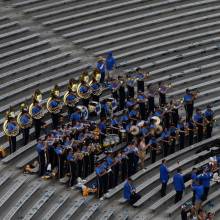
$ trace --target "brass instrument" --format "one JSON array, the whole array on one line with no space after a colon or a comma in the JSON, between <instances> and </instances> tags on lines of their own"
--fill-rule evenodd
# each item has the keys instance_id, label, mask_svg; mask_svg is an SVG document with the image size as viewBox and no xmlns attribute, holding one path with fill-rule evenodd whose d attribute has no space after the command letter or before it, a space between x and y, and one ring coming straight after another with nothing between
<instances>
[{"instance_id":1,"label":"brass instrument","mask_svg":"<svg viewBox=\"0 0 220 220\"><path fill-rule=\"evenodd\" d=\"M155 116L152 117L152 118L154 121L154 125L157 126L153 129L152 133L155 133L153 134L158 135L162 133L163 129L161 125L160 124L161 121L159 117Z\"/></svg>"},{"instance_id":2,"label":"brass instrument","mask_svg":"<svg viewBox=\"0 0 220 220\"><path fill-rule=\"evenodd\" d=\"M64 104L70 107L74 107L79 101L80 100L79 97L76 96L77 86L77 81L73 79L71 79L68 86L68 90L64 95L63 100Z\"/></svg>"},{"instance_id":3,"label":"brass instrument","mask_svg":"<svg viewBox=\"0 0 220 220\"><path fill-rule=\"evenodd\" d=\"M29 107L29 113L33 119L40 119L44 117L45 113L43 105L41 104L42 100L42 95L40 91L41 90L37 90L34 92L32 104ZM33 112L34 108L38 108L39 111L36 113ZM37 104L36 106L34 105Z\"/></svg>"},{"instance_id":4,"label":"brass instrument","mask_svg":"<svg viewBox=\"0 0 220 220\"><path fill-rule=\"evenodd\" d=\"M88 110L86 106L81 105L76 107L78 108L76 109L79 109L81 114L81 118L85 120L89 119L88 118L88 114L89 116L88 111Z\"/></svg>"},{"instance_id":5,"label":"brass instrument","mask_svg":"<svg viewBox=\"0 0 220 220\"><path fill-rule=\"evenodd\" d=\"M52 91L51 89L51 95L47 101L47 105L46 103L47 108L50 113L56 114L60 113L61 109L62 109L62 105L61 101L59 97L60 94L59 87L56 85ZM53 106L51 105L54 100L56 102L56 106Z\"/></svg>"},{"instance_id":6,"label":"brass instrument","mask_svg":"<svg viewBox=\"0 0 220 220\"><path fill-rule=\"evenodd\" d=\"M140 132L140 128L137 126L134 125L130 127L130 133L135 136L139 134Z\"/></svg>"},{"instance_id":7,"label":"brass instrument","mask_svg":"<svg viewBox=\"0 0 220 220\"><path fill-rule=\"evenodd\" d=\"M17 118L17 122L20 128L23 129L30 128L32 126L33 120L31 116L28 112L28 107L26 106L24 105L26 104L22 104L21 107L21 112L18 114ZM21 119L23 118L21 117L24 117L25 115L28 119L29 120L25 123L23 123Z\"/></svg>"},{"instance_id":8,"label":"brass instrument","mask_svg":"<svg viewBox=\"0 0 220 220\"><path fill-rule=\"evenodd\" d=\"M80 83L78 84L76 92L77 92L78 97L83 98L81 99L86 99L90 98L92 92L89 84L89 76L87 72L84 72L81 77Z\"/></svg>"},{"instance_id":9,"label":"brass instrument","mask_svg":"<svg viewBox=\"0 0 220 220\"><path fill-rule=\"evenodd\" d=\"M93 95L100 96L102 93L104 89L102 85L99 83L101 76L100 72L96 69L93 72L93 78L89 83L89 85L91 88Z\"/></svg>"},{"instance_id":10,"label":"brass instrument","mask_svg":"<svg viewBox=\"0 0 220 220\"><path fill-rule=\"evenodd\" d=\"M112 81L108 82L108 86L110 90L112 90L113 93L119 90L120 86L124 83L122 79L121 80L113 79Z\"/></svg>"},{"instance_id":11,"label":"brass instrument","mask_svg":"<svg viewBox=\"0 0 220 220\"><path fill-rule=\"evenodd\" d=\"M9 113L8 111L6 114L7 119L4 121L3 126L3 131L5 134L6 135L9 137L14 137L18 135L19 133L19 127L15 118L15 115L13 111L12 113L9 109ZM8 128L9 123L11 123L16 127L11 131L9 131Z\"/></svg>"}]
</instances>

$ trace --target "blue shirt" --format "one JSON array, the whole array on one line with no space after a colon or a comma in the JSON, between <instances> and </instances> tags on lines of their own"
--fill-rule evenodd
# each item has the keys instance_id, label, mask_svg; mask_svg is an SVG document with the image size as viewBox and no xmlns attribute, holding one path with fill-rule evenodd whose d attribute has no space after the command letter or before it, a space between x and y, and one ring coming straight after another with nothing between
<instances>
[{"instance_id":1,"label":"blue shirt","mask_svg":"<svg viewBox=\"0 0 220 220\"><path fill-rule=\"evenodd\" d=\"M195 122L199 123L203 123L203 116L201 114L197 113L196 113L193 119L194 119Z\"/></svg>"},{"instance_id":2,"label":"blue shirt","mask_svg":"<svg viewBox=\"0 0 220 220\"><path fill-rule=\"evenodd\" d=\"M76 96L71 94L67 96L67 101L70 102L75 100L76 98Z\"/></svg>"},{"instance_id":3,"label":"blue shirt","mask_svg":"<svg viewBox=\"0 0 220 220\"><path fill-rule=\"evenodd\" d=\"M170 134L170 132L168 131L163 131L161 135L162 140L163 139L165 139L169 138Z\"/></svg>"},{"instance_id":4,"label":"blue shirt","mask_svg":"<svg viewBox=\"0 0 220 220\"><path fill-rule=\"evenodd\" d=\"M81 115L79 113L75 112L71 114L70 119L72 121L79 121L81 119Z\"/></svg>"},{"instance_id":5,"label":"blue shirt","mask_svg":"<svg viewBox=\"0 0 220 220\"><path fill-rule=\"evenodd\" d=\"M183 99L184 99L184 102L189 102L193 100L192 95L190 94L186 94Z\"/></svg>"},{"instance_id":6,"label":"blue shirt","mask_svg":"<svg viewBox=\"0 0 220 220\"><path fill-rule=\"evenodd\" d=\"M135 110L131 110L129 113L129 117L136 117L137 116L137 112Z\"/></svg>"},{"instance_id":7,"label":"blue shirt","mask_svg":"<svg viewBox=\"0 0 220 220\"><path fill-rule=\"evenodd\" d=\"M150 145L155 144L157 144L157 141L154 137L153 139L151 138L149 142Z\"/></svg>"},{"instance_id":8,"label":"blue shirt","mask_svg":"<svg viewBox=\"0 0 220 220\"><path fill-rule=\"evenodd\" d=\"M105 133L106 127L105 123L101 122L99 124L99 128L102 133Z\"/></svg>"},{"instance_id":9,"label":"blue shirt","mask_svg":"<svg viewBox=\"0 0 220 220\"><path fill-rule=\"evenodd\" d=\"M183 177L180 173L176 173L173 178L173 184L176 191L183 191L185 188Z\"/></svg>"},{"instance_id":10,"label":"blue shirt","mask_svg":"<svg viewBox=\"0 0 220 220\"><path fill-rule=\"evenodd\" d=\"M120 121L123 122L127 122L128 120L128 116L127 115L123 115L120 117Z\"/></svg>"},{"instance_id":11,"label":"blue shirt","mask_svg":"<svg viewBox=\"0 0 220 220\"><path fill-rule=\"evenodd\" d=\"M101 167L101 166L95 168L96 175L100 175L103 171Z\"/></svg>"},{"instance_id":12,"label":"blue shirt","mask_svg":"<svg viewBox=\"0 0 220 220\"><path fill-rule=\"evenodd\" d=\"M214 112L211 110L206 110L204 114L206 118L212 118L214 116Z\"/></svg>"},{"instance_id":13,"label":"blue shirt","mask_svg":"<svg viewBox=\"0 0 220 220\"><path fill-rule=\"evenodd\" d=\"M195 181L198 179L196 173L193 172L191 175L192 182L192 186L195 186Z\"/></svg>"},{"instance_id":14,"label":"blue shirt","mask_svg":"<svg viewBox=\"0 0 220 220\"><path fill-rule=\"evenodd\" d=\"M115 66L116 62L114 56L113 58L112 52L109 52L107 57L106 60L106 68L108 71L112 71L114 66Z\"/></svg>"},{"instance_id":15,"label":"blue shirt","mask_svg":"<svg viewBox=\"0 0 220 220\"><path fill-rule=\"evenodd\" d=\"M37 152L40 153L43 151L44 151L44 145L41 143L37 143L36 148Z\"/></svg>"},{"instance_id":16,"label":"blue shirt","mask_svg":"<svg viewBox=\"0 0 220 220\"><path fill-rule=\"evenodd\" d=\"M118 124L118 123L117 119L111 119L111 122L112 126L117 126Z\"/></svg>"},{"instance_id":17,"label":"blue shirt","mask_svg":"<svg viewBox=\"0 0 220 220\"><path fill-rule=\"evenodd\" d=\"M105 64L100 62L99 63L98 61L96 66L100 73L103 75L105 74Z\"/></svg>"},{"instance_id":18,"label":"blue shirt","mask_svg":"<svg viewBox=\"0 0 220 220\"><path fill-rule=\"evenodd\" d=\"M193 186L192 187L192 188L195 193L195 200L197 201L201 201L203 196L204 191L204 187L201 185L195 185Z\"/></svg>"},{"instance_id":19,"label":"blue shirt","mask_svg":"<svg viewBox=\"0 0 220 220\"><path fill-rule=\"evenodd\" d=\"M209 187L210 185L210 184L213 174L209 172L205 173L204 173L199 176L199 179L204 187Z\"/></svg>"},{"instance_id":20,"label":"blue shirt","mask_svg":"<svg viewBox=\"0 0 220 220\"><path fill-rule=\"evenodd\" d=\"M73 161L74 159L72 152L71 154L70 152L67 156L67 161Z\"/></svg>"},{"instance_id":21,"label":"blue shirt","mask_svg":"<svg viewBox=\"0 0 220 220\"><path fill-rule=\"evenodd\" d=\"M113 163L113 159L111 157L107 157L106 160L108 167L112 165Z\"/></svg>"},{"instance_id":22,"label":"blue shirt","mask_svg":"<svg viewBox=\"0 0 220 220\"><path fill-rule=\"evenodd\" d=\"M135 187L131 184L130 184L126 181L125 185L124 183L123 194L124 198L129 201L133 190L135 190Z\"/></svg>"},{"instance_id":23,"label":"blue shirt","mask_svg":"<svg viewBox=\"0 0 220 220\"><path fill-rule=\"evenodd\" d=\"M56 147L54 150L57 155L61 155L63 150L62 149L61 147Z\"/></svg>"},{"instance_id":24,"label":"blue shirt","mask_svg":"<svg viewBox=\"0 0 220 220\"><path fill-rule=\"evenodd\" d=\"M164 164L161 164L160 169L160 179L162 183L167 183L169 178L169 172L167 168Z\"/></svg>"}]
</instances>

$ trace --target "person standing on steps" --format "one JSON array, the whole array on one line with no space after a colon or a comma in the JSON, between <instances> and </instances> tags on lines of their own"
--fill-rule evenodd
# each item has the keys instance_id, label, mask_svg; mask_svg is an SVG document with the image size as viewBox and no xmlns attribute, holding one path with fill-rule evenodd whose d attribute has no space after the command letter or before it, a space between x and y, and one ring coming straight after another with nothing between
<instances>
[{"instance_id":1,"label":"person standing on steps","mask_svg":"<svg viewBox=\"0 0 220 220\"><path fill-rule=\"evenodd\" d=\"M161 197L164 197L166 194L167 183L169 179L169 171L166 165L166 159L164 159L163 158L162 163L160 166L160 177L161 185L162 183L160 194L161 192Z\"/></svg>"},{"instance_id":2,"label":"person standing on steps","mask_svg":"<svg viewBox=\"0 0 220 220\"><path fill-rule=\"evenodd\" d=\"M185 188L184 179L182 174L182 170L181 168L177 168L177 172L173 177L173 184L176 192L175 199L175 203L176 203L182 199L183 192Z\"/></svg>"}]
</instances>

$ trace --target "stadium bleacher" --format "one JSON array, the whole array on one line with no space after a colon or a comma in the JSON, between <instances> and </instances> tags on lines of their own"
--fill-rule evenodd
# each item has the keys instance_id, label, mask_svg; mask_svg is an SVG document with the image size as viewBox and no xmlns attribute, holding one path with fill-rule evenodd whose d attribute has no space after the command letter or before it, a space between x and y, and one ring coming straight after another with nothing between
<instances>
[{"instance_id":1,"label":"stadium bleacher","mask_svg":"<svg viewBox=\"0 0 220 220\"><path fill-rule=\"evenodd\" d=\"M169 82L174 86L167 93L168 98L181 98L185 92L185 88L198 89L199 93L195 106L204 109L210 103L213 107L217 120L212 138L190 146L167 157L168 165L173 175L178 166L182 165L184 174L189 174L193 166L200 167L208 163L210 151L204 150L196 152L206 146L214 146L219 144L220 100L219 84L220 80L219 60L220 54L220 0L127 0L91 0L0 0L1 9L0 26L0 114L0 145L5 149L9 148L8 142L2 131L5 113L11 105L17 114L21 103L25 101L30 105L32 92L37 88L41 89L45 103L53 84L59 84L63 95L70 77L78 78L83 69L92 65L90 61L106 54L107 50L113 52L122 71L127 72L139 66L150 72L149 80L144 84L157 83L163 80ZM187 188L182 201L175 204L173 202L175 193L170 179L165 197L161 198L158 193L160 189L159 172L160 159L153 164L149 165L149 157L146 161L146 171L141 170L132 176L138 192L142 195L141 199L134 204L135 208L129 206L122 197L123 182L111 190L105 200L101 202L92 196L84 200L78 190L68 189L57 181L44 181L33 175L22 175L22 169L37 158L37 154L35 150L36 140L32 140L25 146L20 148L14 153L0 160L0 219L80 219L84 220L113 219L121 220L130 219L180 219L180 206L192 198L189 181L186 184ZM216 219L220 218L219 191L217 183L212 182L208 200L203 204L208 210L210 201L214 204L213 210L216 214ZM44 120L51 126L51 120L48 113ZM19 145L22 139L20 134L16 139ZM94 179L95 173L88 178L88 182ZM197 162L201 156L206 159ZM29 134L35 133L33 127ZM30 20L26 25L23 20ZM71 46L66 51L66 44Z\"/></svg>"}]
</instances>

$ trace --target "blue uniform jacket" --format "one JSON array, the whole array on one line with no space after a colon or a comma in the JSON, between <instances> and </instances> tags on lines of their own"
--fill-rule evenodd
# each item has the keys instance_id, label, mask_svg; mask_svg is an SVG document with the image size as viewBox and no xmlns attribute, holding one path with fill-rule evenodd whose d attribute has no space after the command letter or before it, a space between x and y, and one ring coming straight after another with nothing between
<instances>
[{"instance_id":1,"label":"blue uniform jacket","mask_svg":"<svg viewBox=\"0 0 220 220\"><path fill-rule=\"evenodd\" d=\"M173 182L175 190L178 191L183 191L185 188L183 177L180 173L176 173L173 178Z\"/></svg>"},{"instance_id":2,"label":"blue uniform jacket","mask_svg":"<svg viewBox=\"0 0 220 220\"><path fill-rule=\"evenodd\" d=\"M123 193L124 197L126 200L130 200L131 195L133 190L135 190L135 188L131 183L130 185L127 181L124 186Z\"/></svg>"},{"instance_id":3,"label":"blue uniform jacket","mask_svg":"<svg viewBox=\"0 0 220 220\"><path fill-rule=\"evenodd\" d=\"M162 183L167 183L169 178L169 172L167 168L163 163L160 167L160 179Z\"/></svg>"}]
</instances>

